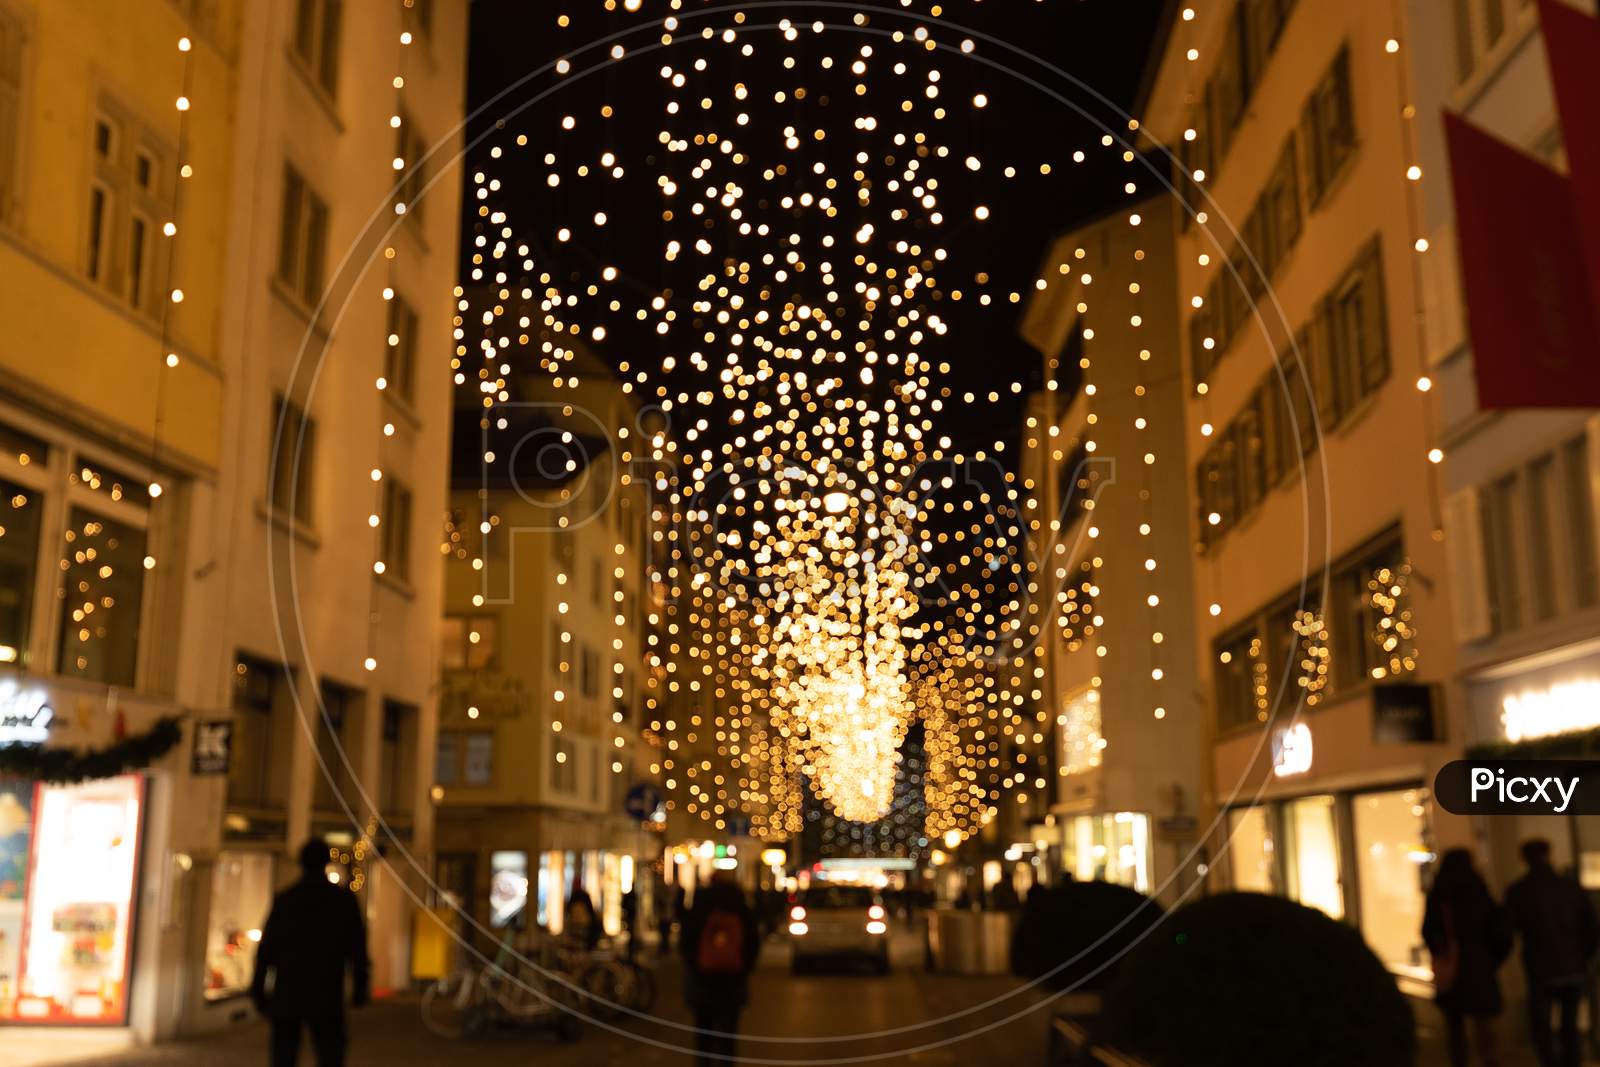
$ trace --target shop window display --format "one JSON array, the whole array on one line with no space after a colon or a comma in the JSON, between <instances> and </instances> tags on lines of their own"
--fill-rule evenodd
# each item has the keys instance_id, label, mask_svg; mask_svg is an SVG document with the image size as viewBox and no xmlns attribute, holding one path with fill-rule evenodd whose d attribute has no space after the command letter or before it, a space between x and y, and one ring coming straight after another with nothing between
<instances>
[{"instance_id":1,"label":"shop window display","mask_svg":"<svg viewBox=\"0 0 1600 1067\"><path fill-rule=\"evenodd\" d=\"M1425 980L1432 978L1431 966L1420 937L1425 899L1422 884L1422 867L1434 858L1426 839L1427 831L1420 791L1415 788L1354 796L1351 802L1363 935L1376 954L1392 971Z\"/></svg>"},{"instance_id":2,"label":"shop window display","mask_svg":"<svg viewBox=\"0 0 1600 1067\"><path fill-rule=\"evenodd\" d=\"M24 903L33 826L34 783L0 779L0 1020L14 1016L20 965L24 923Z\"/></svg>"},{"instance_id":3,"label":"shop window display","mask_svg":"<svg viewBox=\"0 0 1600 1067\"><path fill-rule=\"evenodd\" d=\"M1286 868L1288 896L1303 904L1320 910L1336 920L1344 917L1344 902L1340 874L1334 796L1319 795L1301 798L1286 804L1284 810L1284 830L1288 849Z\"/></svg>"},{"instance_id":4,"label":"shop window display","mask_svg":"<svg viewBox=\"0 0 1600 1067\"><path fill-rule=\"evenodd\" d=\"M1228 848L1231 856L1234 889L1241 891L1271 894L1276 892L1276 866L1275 843L1267 807L1257 806L1229 812L1230 836Z\"/></svg>"},{"instance_id":5,"label":"shop window display","mask_svg":"<svg viewBox=\"0 0 1600 1067\"><path fill-rule=\"evenodd\" d=\"M208 1000L216 1000L239 994L247 990L253 970L263 922L271 906L273 894L273 858L268 853L226 852L219 853L213 872L206 952L204 995Z\"/></svg>"},{"instance_id":6,"label":"shop window display","mask_svg":"<svg viewBox=\"0 0 1600 1067\"><path fill-rule=\"evenodd\" d=\"M0 1020L34 1023L61 1022L123 1023L126 1019L130 938L143 797L141 778L124 776L72 786L26 785L0 788L0 991ZM26 871L18 901L16 874Z\"/></svg>"}]
</instances>

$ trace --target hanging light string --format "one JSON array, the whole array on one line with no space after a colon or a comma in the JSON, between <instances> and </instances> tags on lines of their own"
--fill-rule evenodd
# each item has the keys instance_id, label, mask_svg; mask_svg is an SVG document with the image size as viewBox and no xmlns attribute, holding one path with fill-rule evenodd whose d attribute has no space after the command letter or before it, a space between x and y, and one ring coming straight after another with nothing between
<instances>
[{"instance_id":1,"label":"hanging light string","mask_svg":"<svg viewBox=\"0 0 1600 1067\"><path fill-rule=\"evenodd\" d=\"M157 501L163 495L164 487L160 480L163 433L168 386L168 371L178 367L180 360L174 340L178 307L186 295L177 285L178 230L185 184L193 177L193 164L189 161L194 73L193 37L194 28L192 12L188 21L188 33L179 37L176 47L180 55L181 91L173 103L178 115L177 149L178 163L173 182L171 215L162 225L162 236L166 239L163 307L160 319L160 362L156 376L156 391L150 450L150 475L148 491L152 501L148 520L147 553L142 563L147 572L158 565L155 553L160 528Z\"/></svg>"}]
</instances>

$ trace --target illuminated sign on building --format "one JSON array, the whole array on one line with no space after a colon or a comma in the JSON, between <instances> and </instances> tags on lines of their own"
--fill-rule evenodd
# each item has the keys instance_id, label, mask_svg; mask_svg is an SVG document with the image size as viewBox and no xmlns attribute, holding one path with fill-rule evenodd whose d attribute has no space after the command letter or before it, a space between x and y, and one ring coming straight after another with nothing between
<instances>
[{"instance_id":1,"label":"illuminated sign on building","mask_svg":"<svg viewBox=\"0 0 1600 1067\"><path fill-rule=\"evenodd\" d=\"M15 744L41 744L46 740L54 714L45 692L40 689L23 689L14 681L0 682L0 746Z\"/></svg>"},{"instance_id":2,"label":"illuminated sign on building","mask_svg":"<svg viewBox=\"0 0 1600 1067\"><path fill-rule=\"evenodd\" d=\"M1513 742L1600 727L1600 679L1580 679L1504 696L1501 717L1506 739Z\"/></svg>"},{"instance_id":3,"label":"illuminated sign on building","mask_svg":"<svg viewBox=\"0 0 1600 1067\"><path fill-rule=\"evenodd\" d=\"M1277 730L1272 737L1271 750L1274 777L1283 777L1306 773L1311 768L1313 753L1311 733L1308 724L1296 723L1290 726Z\"/></svg>"}]
</instances>

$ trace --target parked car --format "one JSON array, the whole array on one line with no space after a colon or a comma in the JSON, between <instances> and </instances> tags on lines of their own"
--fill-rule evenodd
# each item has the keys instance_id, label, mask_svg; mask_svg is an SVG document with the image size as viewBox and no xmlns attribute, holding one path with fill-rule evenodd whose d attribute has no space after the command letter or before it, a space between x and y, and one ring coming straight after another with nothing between
<instances>
[{"instance_id":1,"label":"parked car","mask_svg":"<svg viewBox=\"0 0 1600 1067\"><path fill-rule=\"evenodd\" d=\"M825 884L808 888L790 901L788 933L792 949L792 967L797 972L820 960L865 960L882 974L890 970L888 912L873 889L863 886Z\"/></svg>"}]
</instances>

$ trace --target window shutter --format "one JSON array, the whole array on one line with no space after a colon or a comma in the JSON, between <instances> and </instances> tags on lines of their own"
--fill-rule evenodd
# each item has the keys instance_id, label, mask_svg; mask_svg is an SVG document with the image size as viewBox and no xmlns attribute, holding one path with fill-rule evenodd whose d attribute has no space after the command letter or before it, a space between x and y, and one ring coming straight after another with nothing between
<instances>
[{"instance_id":1,"label":"window shutter","mask_svg":"<svg viewBox=\"0 0 1600 1067\"><path fill-rule=\"evenodd\" d=\"M1474 486L1468 486L1451 494L1445 501L1444 520L1447 553L1452 581L1453 602L1458 641L1476 641L1489 637L1493 630L1480 513L1479 490Z\"/></svg>"},{"instance_id":2,"label":"window shutter","mask_svg":"<svg viewBox=\"0 0 1600 1067\"><path fill-rule=\"evenodd\" d=\"M1362 259L1363 316L1361 347L1362 365L1359 369L1363 395L1373 392L1387 379L1390 370L1388 329L1381 239L1376 237L1368 245Z\"/></svg>"},{"instance_id":3,"label":"window shutter","mask_svg":"<svg viewBox=\"0 0 1600 1067\"><path fill-rule=\"evenodd\" d=\"M1323 190L1318 130L1316 115L1317 95L1315 90L1302 109L1297 138L1301 149L1306 188L1306 201L1309 207L1315 208L1320 201Z\"/></svg>"},{"instance_id":4,"label":"window shutter","mask_svg":"<svg viewBox=\"0 0 1600 1067\"><path fill-rule=\"evenodd\" d=\"M1342 412L1342 399L1336 370L1337 366L1328 305L1326 300L1319 302L1305 332L1306 340L1305 354L1308 361L1308 378L1319 419L1319 430L1326 432L1336 425Z\"/></svg>"}]
</instances>

